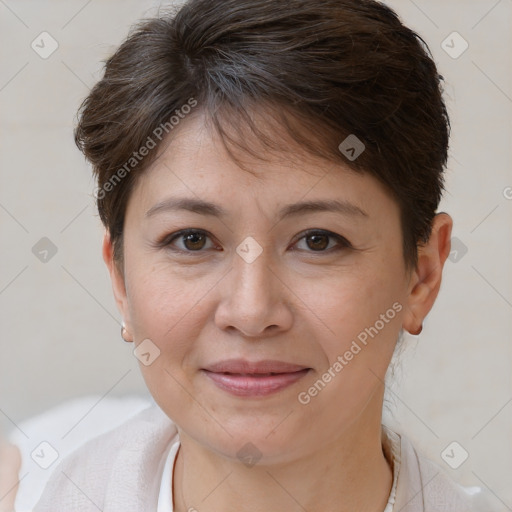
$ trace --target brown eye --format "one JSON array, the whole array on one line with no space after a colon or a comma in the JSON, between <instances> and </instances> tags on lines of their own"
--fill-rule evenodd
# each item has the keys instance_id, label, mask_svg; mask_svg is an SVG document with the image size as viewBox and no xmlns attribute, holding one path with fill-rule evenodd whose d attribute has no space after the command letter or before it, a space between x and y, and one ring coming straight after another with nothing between
<instances>
[{"instance_id":1,"label":"brown eye","mask_svg":"<svg viewBox=\"0 0 512 512\"><path fill-rule=\"evenodd\" d=\"M187 249L193 251L202 249L205 245L207 236L203 233L197 232L193 232L184 235L182 237L184 245Z\"/></svg>"},{"instance_id":2,"label":"brown eye","mask_svg":"<svg viewBox=\"0 0 512 512\"><path fill-rule=\"evenodd\" d=\"M329 253L333 251L351 248L351 244L343 237L332 232L321 230L313 230L302 234L304 235L294 244L297 249L308 252L320 252Z\"/></svg>"},{"instance_id":3,"label":"brown eye","mask_svg":"<svg viewBox=\"0 0 512 512\"><path fill-rule=\"evenodd\" d=\"M323 250L327 248L329 244L329 236L324 234L314 234L306 237L308 247L313 250Z\"/></svg>"},{"instance_id":4,"label":"brown eye","mask_svg":"<svg viewBox=\"0 0 512 512\"><path fill-rule=\"evenodd\" d=\"M174 251L181 252L181 253L204 252L210 249L214 249L215 245L212 241L208 233L201 230L193 229L186 229L172 234L166 237L157 244L161 247L165 247Z\"/></svg>"}]
</instances>

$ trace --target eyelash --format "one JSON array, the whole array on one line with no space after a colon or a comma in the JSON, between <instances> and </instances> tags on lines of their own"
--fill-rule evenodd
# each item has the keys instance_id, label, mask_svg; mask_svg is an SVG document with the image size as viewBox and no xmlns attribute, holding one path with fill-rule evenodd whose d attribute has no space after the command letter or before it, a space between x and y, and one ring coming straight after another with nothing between
<instances>
[{"instance_id":1,"label":"eyelash","mask_svg":"<svg viewBox=\"0 0 512 512\"><path fill-rule=\"evenodd\" d=\"M330 231L318 229L310 229L300 234L293 244L295 246L298 242L311 236L318 235L326 236L337 241L338 246L327 248L329 249L315 251L310 249L304 251L312 253L329 253L344 249L353 249L353 248L349 241L337 234ZM172 243L176 240L190 234L201 234L206 236L211 240L212 238L208 232L200 229L184 229L166 236L156 243L159 248L167 248L175 252L185 254L203 253L207 249L192 250L172 248Z\"/></svg>"}]
</instances>

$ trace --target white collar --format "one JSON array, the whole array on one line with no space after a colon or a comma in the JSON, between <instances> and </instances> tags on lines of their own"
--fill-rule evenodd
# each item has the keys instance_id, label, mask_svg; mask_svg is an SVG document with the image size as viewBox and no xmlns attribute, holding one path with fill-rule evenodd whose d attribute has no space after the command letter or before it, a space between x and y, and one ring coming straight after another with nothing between
<instances>
[{"instance_id":1,"label":"white collar","mask_svg":"<svg viewBox=\"0 0 512 512\"><path fill-rule=\"evenodd\" d=\"M179 438L176 438L171 444L169 449L165 456L166 459L162 475L160 489L158 499L157 512L173 512L173 501L172 486L175 460L180 444Z\"/></svg>"}]
</instances>

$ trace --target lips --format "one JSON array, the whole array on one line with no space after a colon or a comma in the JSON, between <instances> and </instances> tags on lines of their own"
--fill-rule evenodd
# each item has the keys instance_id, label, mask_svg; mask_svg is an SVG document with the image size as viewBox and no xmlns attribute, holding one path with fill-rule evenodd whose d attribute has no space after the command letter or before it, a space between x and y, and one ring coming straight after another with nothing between
<instances>
[{"instance_id":1,"label":"lips","mask_svg":"<svg viewBox=\"0 0 512 512\"><path fill-rule=\"evenodd\" d=\"M310 368L303 366L276 360L266 360L255 362L239 359L231 359L212 364L202 370L207 377L223 390L237 396L255 397L268 395L284 389L301 379L309 372Z\"/></svg>"},{"instance_id":2,"label":"lips","mask_svg":"<svg viewBox=\"0 0 512 512\"><path fill-rule=\"evenodd\" d=\"M217 373L242 374L251 375L291 373L306 369L305 366L298 365L275 360L264 360L256 362L252 362L242 359L232 359L215 363L206 367L205 370Z\"/></svg>"}]
</instances>

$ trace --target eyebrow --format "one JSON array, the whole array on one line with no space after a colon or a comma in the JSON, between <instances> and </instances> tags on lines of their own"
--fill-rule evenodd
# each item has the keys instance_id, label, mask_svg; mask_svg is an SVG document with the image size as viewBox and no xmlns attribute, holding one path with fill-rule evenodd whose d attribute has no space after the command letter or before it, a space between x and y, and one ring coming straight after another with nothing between
<instances>
[{"instance_id":1,"label":"eyebrow","mask_svg":"<svg viewBox=\"0 0 512 512\"><path fill-rule=\"evenodd\" d=\"M369 217L368 213L356 205L345 200L320 200L316 201L305 201L287 205L282 208L278 213L279 220L289 217L314 212L334 212L349 216ZM184 198L168 198L158 203L152 207L146 212L145 216L150 217L158 213L163 212L184 210L203 215L218 217L225 217L229 214L226 210L216 204L198 199Z\"/></svg>"}]
</instances>

